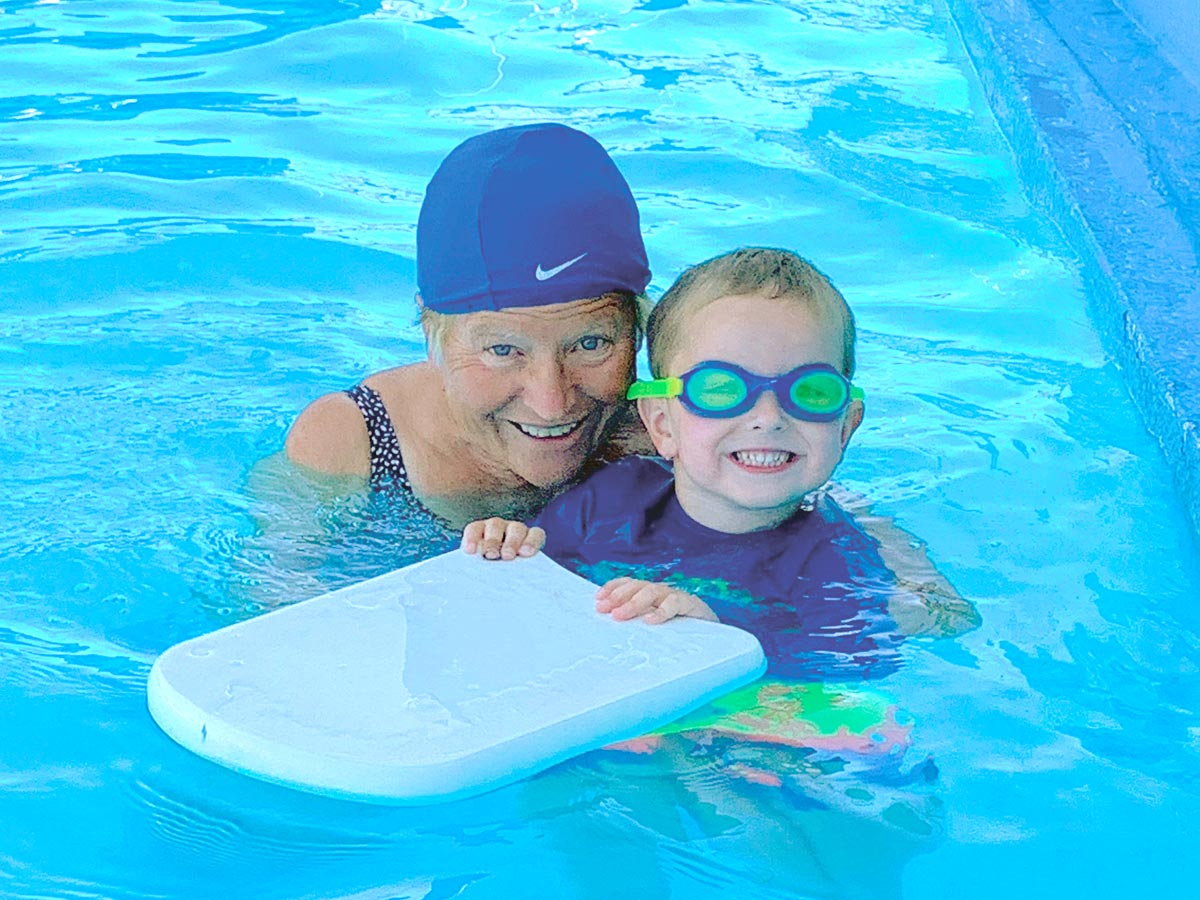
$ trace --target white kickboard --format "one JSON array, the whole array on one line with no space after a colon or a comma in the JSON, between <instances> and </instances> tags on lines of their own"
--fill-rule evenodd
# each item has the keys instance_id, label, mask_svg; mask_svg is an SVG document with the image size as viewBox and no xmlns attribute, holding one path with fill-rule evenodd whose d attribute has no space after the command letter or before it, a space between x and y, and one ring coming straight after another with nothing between
<instances>
[{"instance_id":1,"label":"white kickboard","mask_svg":"<svg viewBox=\"0 0 1200 900\"><path fill-rule=\"evenodd\" d=\"M256 778L327 795L387 804L419 804L466 797L526 777L574 755L653 730L764 673L765 659L756 638L738 628L679 618L660 626L615 621L594 611L595 586L543 556L498 563L454 551L364 582L305 601L176 645L159 656L149 678L148 699L151 716L170 737L198 755Z\"/></svg>"}]
</instances>

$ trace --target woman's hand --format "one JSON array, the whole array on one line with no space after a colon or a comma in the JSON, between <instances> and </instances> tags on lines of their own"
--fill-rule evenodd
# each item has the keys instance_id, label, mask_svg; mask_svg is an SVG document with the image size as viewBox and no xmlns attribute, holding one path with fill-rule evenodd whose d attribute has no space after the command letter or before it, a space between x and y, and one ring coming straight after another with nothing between
<instances>
[{"instance_id":1,"label":"woman's hand","mask_svg":"<svg viewBox=\"0 0 1200 900\"><path fill-rule=\"evenodd\" d=\"M598 612L611 614L613 618L621 621L639 618L650 624L660 624L678 616L685 616L714 621L720 621L708 605L695 596L666 584L624 577L620 577L609 581L597 590L596 608Z\"/></svg>"},{"instance_id":2,"label":"woman's hand","mask_svg":"<svg viewBox=\"0 0 1200 900\"><path fill-rule=\"evenodd\" d=\"M529 527L519 521L494 517L489 519L473 521L464 528L461 549L470 554L481 554L486 560L512 560L519 556L528 557L535 555L545 543L545 531L538 527Z\"/></svg>"}]
</instances>

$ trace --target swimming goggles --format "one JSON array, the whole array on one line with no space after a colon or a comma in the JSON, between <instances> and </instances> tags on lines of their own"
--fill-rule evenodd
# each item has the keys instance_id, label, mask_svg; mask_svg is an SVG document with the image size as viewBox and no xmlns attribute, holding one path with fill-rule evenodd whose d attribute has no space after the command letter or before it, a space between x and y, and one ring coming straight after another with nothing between
<instances>
[{"instance_id":1,"label":"swimming goggles","mask_svg":"<svg viewBox=\"0 0 1200 900\"><path fill-rule=\"evenodd\" d=\"M706 361L700 363L681 376L636 381L627 390L627 399L678 397L685 408L698 416L709 418L730 418L743 414L753 408L763 391L772 390L783 410L795 418L812 422L831 422L841 416L851 401L864 399L864 392L850 383L836 368L824 363L807 364L775 377L758 376L730 363L718 361Z\"/></svg>"}]
</instances>

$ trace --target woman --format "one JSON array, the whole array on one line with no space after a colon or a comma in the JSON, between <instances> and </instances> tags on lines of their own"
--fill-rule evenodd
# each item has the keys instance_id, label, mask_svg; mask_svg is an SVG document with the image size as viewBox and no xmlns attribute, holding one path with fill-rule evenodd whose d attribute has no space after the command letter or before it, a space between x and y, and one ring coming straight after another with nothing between
<instances>
[{"instance_id":1,"label":"woman","mask_svg":"<svg viewBox=\"0 0 1200 900\"><path fill-rule=\"evenodd\" d=\"M527 516L579 476L590 461L651 448L633 424L623 393L632 378L640 333L642 294L650 277L636 205L627 183L602 147L587 135L559 124L538 124L491 131L465 141L445 159L428 186L417 226L418 301L429 350L429 360L376 373L352 390L321 396L303 411L286 438L288 458L324 473L368 476L372 485L411 491L420 503L455 527L485 515Z\"/></svg>"}]
</instances>

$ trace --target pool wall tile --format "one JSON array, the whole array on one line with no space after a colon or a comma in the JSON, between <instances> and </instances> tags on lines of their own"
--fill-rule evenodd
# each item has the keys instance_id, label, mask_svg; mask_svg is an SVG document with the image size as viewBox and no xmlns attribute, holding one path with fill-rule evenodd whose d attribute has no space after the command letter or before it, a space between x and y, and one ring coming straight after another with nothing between
<instances>
[{"instance_id":1,"label":"pool wall tile","mask_svg":"<svg viewBox=\"0 0 1200 900\"><path fill-rule=\"evenodd\" d=\"M1179 42L1161 46L1144 27L1145 16L1136 18L1110 0L948 0L949 9L994 113L1015 154L1032 201L1052 216L1079 255L1092 315L1105 346L1121 369L1148 427L1163 449L1196 532L1200 533L1200 385L1200 263L1200 89L1186 73L1200 70L1198 50L1183 58ZM1179 22L1196 26L1192 0L1162 0L1178 7ZM1128 7L1136 16L1141 0L1127 0Z\"/></svg>"}]
</instances>

